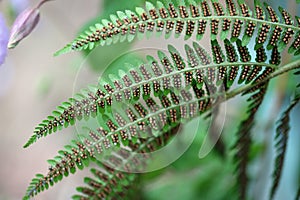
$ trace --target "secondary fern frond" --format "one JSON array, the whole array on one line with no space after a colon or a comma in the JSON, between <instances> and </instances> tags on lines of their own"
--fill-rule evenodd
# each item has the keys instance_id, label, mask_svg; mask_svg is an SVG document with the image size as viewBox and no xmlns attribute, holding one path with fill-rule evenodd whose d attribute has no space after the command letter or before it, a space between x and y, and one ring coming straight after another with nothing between
<instances>
[{"instance_id":1,"label":"secondary fern frond","mask_svg":"<svg viewBox=\"0 0 300 200\"><path fill-rule=\"evenodd\" d=\"M110 175L104 174L93 168L92 172L100 178L102 177L102 184L94 184L94 191L86 188L80 188L79 191L89 196L96 198L107 198L116 194L120 195L118 188L115 184L119 183L119 186L129 186L128 180L115 180L118 178L126 176L132 181L136 175L134 174L130 174L130 172L136 172L143 171L149 162L151 157L143 158L139 157L147 155L143 153L149 153L162 147L178 132L179 125L166 132L161 137L149 137L145 139L139 138L135 143L131 142L125 147L124 146L112 148L106 139L104 143L99 142L102 136L98 133L91 130L89 132L89 136L94 139L94 143L87 138L83 139L83 142L73 141L71 145L65 146L65 150L59 152L59 156L56 156L54 160L47 160L50 165L47 175L37 174L35 179L34 177L31 182L23 199L26 200L49 188L49 185L52 186L63 178L68 176L70 171L73 175L77 168L81 170L85 167L89 166L90 161L98 163L99 167L104 169L111 174ZM98 182L87 178L86 180L90 185ZM107 194L107 190L117 192ZM120 173L114 169L121 170ZM114 154L110 154L113 150ZM102 164L98 161L102 160Z\"/></svg>"},{"instance_id":2,"label":"secondary fern frond","mask_svg":"<svg viewBox=\"0 0 300 200\"><path fill-rule=\"evenodd\" d=\"M137 186L136 180L138 175L136 172L141 172L145 170L152 159L151 154L146 154L157 150L162 147L166 145L173 136L178 133L179 126L172 129L160 137L154 138L142 139L140 145L134 144L129 144L129 148L122 148L107 158L110 163L102 164L98 162L98 167L101 169L92 169L93 174L96 174L97 179L85 179L85 182L90 186L88 194L82 190L87 188L85 187L80 187L76 189L85 196L79 195L73 196L73 199L95 199L99 198L112 199L132 199L132 197L126 193L129 191L126 188L127 187L132 187ZM108 173L102 176L98 176L103 174L103 168ZM114 162L117 158L118 162ZM94 172L98 172L97 174Z\"/></svg>"},{"instance_id":3,"label":"secondary fern frond","mask_svg":"<svg viewBox=\"0 0 300 200\"><path fill-rule=\"evenodd\" d=\"M249 159L249 155L250 147L252 142L251 137L251 131L254 125L255 121L255 116L262 102L266 92L268 83L265 83L264 85L260 87L256 93L252 94L248 100L250 103L250 107L249 105L247 112L249 113L248 118L241 122L237 133L238 137L238 138L234 147L236 151L235 158L237 165L236 167L238 179L237 177L237 186L239 190L240 195L240 199L247 199L246 194L247 189L248 185L248 179L247 170Z\"/></svg>"},{"instance_id":4,"label":"secondary fern frond","mask_svg":"<svg viewBox=\"0 0 300 200\"><path fill-rule=\"evenodd\" d=\"M95 156L93 151L89 149L82 143L78 141L72 141L72 144L65 146L65 150L59 151L59 155L52 160L47 160L50 165L47 175L37 174L35 178L31 182L29 186L23 199L25 200L49 188L49 185L52 186L59 181L65 176L66 178L70 173L74 174L76 172L76 168L81 169L85 167L89 166L90 161L95 161Z\"/></svg>"},{"instance_id":5,"label":"secondary fern frond","mask_svg":"<svg viewBox=\"0 0 300 200\"><path fill-rule=\"evenodd\" d=\"M92 168L91 171L95 178L91 178L87 177L83 179L87 186L79 187L78 186L77 191L83 194L78 194L71 197L75 200L79 200L102 199L130 199L134 196L137 185L131 184L137 181L137 174L133 174L115 170L115 169L109 167L98 162L97 163L99 168Z\"/></svg>"},{"instance_id":6,"label":"secondary fern frond","mask_svg":"<svg viewBox=\"0 0 300 200\"><path fill-rule=\"evenodd\" d=\"M140 39L145 33L148 37L154 32L160 33L157 35L164 35L167 39L173 32L177 38L182 34L186 40L193 36L200 40L203 36L210 23L210 39L215 40L219 34L222 40L228 38L232 41L237 40L242 35L242 45L244 46L248 44L251 38L255 37L255 31L257 31L257 35L255 39L256 43L255 50L261 47L267 42L269 50L277 45L280 52L291 42L289 49L289 53L299 54L300 41L299 26L300 21L297 16L296 19L298 26L294 26L294 20L288 12L282 8L278 10L281 16L278 16L274 9L267 4L261 5L260 1L255 0L255 11L253 16L252 12L243 0L226 0L226 5L227 9L224 9L218 1L212 0L210 4L208 1L201 1L200 6L192 0L188 0L186 4L182 3L177 7L171 1L165 5L158 1L156 7L152 3L146 2L146 9L138 7L135 11L127 10L123 12L119 11L116 15L111 15L109 20L103 19L98 23L91 27L64 48L56 53L56 55L74 50L92 49L100 45L109 45L127 40L132 41L137 35Z\"/></svg>"},{"instance_id":7,"label":"secondary fern frond","mask_svg":"<svg viewBox=\"0 0 300 200\"><path fill-rule=\"evenodd\" d=\"M287 109L284 111L281 117L278 121L277 123L278 125L276 129L276 134L275 138L276 144L276 150L277 154L274 165L275 165L273 173L273 182L270 194L270 199L273 199L279 184L282 173L287 145L289 135L290 125L289 126L290 120L290 113L293 109L300 101L300 93L295 96L295 97L291 102Z\"/></svg>"},{"instance_id":8,"label":"secondary fern frond","mask_svg":"<svg viewBox=\"0 0 300 200\"><path fill-rule=\"evenodd\" d=\"M124 101L133 104L141 99L146 101L151 96L162 98L167 95L172 91L177 94L184 88L189 88L194 87L200 90L200 96L207 99L212 98L207 94L212 93L217 94L212 87L223 87L228 91L237 77L240 68L242 72L238 80L238 84L255 82L254 79L258 76L266 75L266 71L270 72L279 68L277 66L280 62L280 55L276 48L273 49L269 58L266 55L266 51L263 47L257 48L255 59L251 59L249 47L242 45L242 41L236 40L237 52L235 45L228 40L224 41L225 51L222 50L221 46L217 40L211 41L211 48L213 59L207 51L197 43L193 42L193 48L187 45L185 46L187 62L174 47L169 46L170 58L161 51L158 52L158 60L150 56L147 57L148 62L145 64L140 64L138 69L129 69L128 72L120 71L118 75L111 75L110 79L100 79L98 86L93 86L69 99L69 102L65 102L50 116L35 128L34 134L24 146L25 147L29 146L39 138L63 128L74 124L76 120L87 119L91 117L95 117L106 111L111 112L112 106Z\"/></svg>"}]
</instances>

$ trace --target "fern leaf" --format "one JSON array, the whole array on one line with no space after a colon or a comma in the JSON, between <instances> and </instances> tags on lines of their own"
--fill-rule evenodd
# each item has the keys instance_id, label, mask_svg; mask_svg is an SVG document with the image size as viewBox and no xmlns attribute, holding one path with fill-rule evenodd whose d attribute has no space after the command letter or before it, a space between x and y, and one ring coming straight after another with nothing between
<instances>
[{"instance_id":1,"label":"fern leaf","mask_svg":"<svg viewBox=\"0 0 300 200\"><path fill-rule=\"evenodd\" d=\"M26 192L26 194L23 199L28 199L44 190L49 188L49 186L52 186L59 181L61 181L64 176L67 177L69 173L74 174L77 168L81 170L85 167L89 166L90 161L94 161L95 157L94 152L90 149L86 148L84 144L79 141L72 141L72 144L65 146L65 150L59 151L59 155L52 160L47 160L50 165L47 175L37 174L36 178L32 179L31 183Z\"/></svg>"},{"instance_id":2,"label":"fern leaf","mask_svg":"<svg viewBox=\"0 0 300 200\"><path fill-rule=\"evenodd\" d=\"M248 119L243 120L240 125L237 133L238 137L238 138L234 146L236 150L235 159L237 164L236 168L238 177L237 180L238 181L237 186L239 190L240 195L240 199L247 199L246 194L247 189L248 185L248 181L247 168L249 160L249 154L251 143L252 143L251 138L251 130L254 125L255 121L254 122L256 113L262 102L265 95L268 83L265 83L257 92L251 95L248 99L249 102L250 100L250 104L247 111L249 114L247 118Z\"/></svg>"},{"instance_id":3,"label":"fern leaf","mask_svg":"<svg viewBox=\"0 0 300 200\"><path fill-rule=\"evenodd\" d=\"M170 58L163 52L158 52L158 60L150 56L146 57L148 61L139 65L138 69L129 68L128 72L120 71L116 74L111 75L109 80L101 79L97 86L92 86L71 98L68 102L64 102L53 114L46 119L35 128L34 134L31 138L23 147L27 147L38 139L51 133L74 124L79 120L86 119L98 116L106 111L111 112L112 106L122 102L134 103L140 99L147 100L152 94L156 97L161 97L162 94L167 95L172 91L178 93L181 89L196 86L203 91L204 96L209 92L214 93L212 85L219 87L223 86L229 90L238 74L238 70L243 69L239 79L240 84L246 80L246 83L254 82L255 77L261 76L260 71L267 67L269 72L276 70L280 60L279 52L273 49L269 61L270 64L266 64L267 60L266 51L263 47L257 49L256 59L252 61L248 48L241 45L242 41L237 40L238 53L233 45L227 40L225 40L225 51L222 50L221 46L217 40L212 40L211 45L213 60L207 51L197 43L193 43L193 48L186 45L187 62L174 47L169 46ZM240 61L236 60L239 55ZM256 82L260 80L256 79Z\"/></svg>"},{"instance_id":4,"label":"fern leaf","mask_svg":"<svg viewBox=\"0 0 300 200\"><path fill-rule=\"evenodd\" d=\"M135 154L152 151L164 145L180 124L196 117L210 110L221 102L238 94L251 94L249 99L248 116L240 125L236 145L237 174L240 185L241 199L246 199L248 156L251 143L251 130L255 122L255 115L263 100L270 77L285 72L278 67L281 61L281 52L290 44L289 53L296 55L300 53L300 19L296 17L298 27L294 25L294 20L285 9L279 8L280 17L273 8L267 4L261 4L259 0L254 0L255 8L253 14L244 0L226 0L226 10L217 0L202 0L199 5L192 0L182 1L175 3L169 0L164 4L158 1L155 6L147 1L144 9L139 7L134 10L119 11L108 19L103 19L86 31L60 51L56 55L75 50L92 49L98 46L110 45L126 40L130 42L136 38L149 37L155 32L168 38L173 34L176 38L182 36L187 40L193 37L200 41L206 31L210 31L210 49L206 49L194 42L193 47L185 45L187 60L172 46L168 46L169 56L159 50L156 57L147 56L147 61L139 62L135 67L130 64L124 64L126 68L99 80L98 85L89 87L63 103L35 128L34 134L23 147L27 147L42 137L72 125L81 120L89 120L95 118L96 123L82 130L80 138L69 145L52 160L48 160L50 167L47 175L37 174L28 188L24 199L29 199L70 174L89 166L89 162L97 162L99 168L91 170L97 179L86 178L85 182L90 186L77 188L84 195L76 195L73 199L107 199L124 198L125 193L137 176L115 171L115 167L126 171L143 170L150 159L139 162L133 157L129 159L125 151ZM275 164L279 166L274 173L274 183L271 196L275 193L280 177L287 138L278 136L281 150ZM281 131L286 131L287 123L282 119ZM106 162L101 164L97 161L106 157ZM285 71L296 68L292 63ZM252 39L256 42L252 47L250 43ZM112 153L116 149L121 151ZM234 86L236 81L238 86Z\"/></svg>"},{"instance_id":5,"label":"fern leaf","mask_svg":"<svg viewBox=\"0 0 300 200\"><path fill-rule=\"evenodd\" d=\"M72 197L74 200L81 199L121 199L129 199L133 198L129 194L132 189L137 185L132 184L136 182L138 175L136 174L120 171L114 169L102 164L98 161L97 164L100 169L93 168L91 171L96 178L96 179L85 177L84 181L89 187L77 187L77 191L81 193Z\"/></svg>"},{"instance_id":6,"label":"fern leaf","mask_svg":"<svg viewBox=\"0 0 300 200\"><path fill-rule=\"evenodd\" d=\"M73 199L95 199L99 198L112 199L118 198L125 199L132 199L127 193L131 191L127 189L129 188L137 186L137 182L136 182L138 174L135 172L141 172L145 170L152 159L150 154L146 154L157 150L165 145L178 131L179 126L172 129L161 137L144 139L142 140L140 145L138 145L131 143L128 148L120 148L114 155L110 155L106 160L108 162L103 163L97 162L99 169L93 169L91 170L94 175L96 175L97 179L85 179L85 181L89 186L89 193L84 192L85 187L80 187L76 189L85 196L79 195L73 196ZM122 161L115 162L116 159ZM106 174L102 173L105 169Z\"/></svg>"},{"instance_id":7,"label":"fern leaf","mask_svg":"<svg viewBox=\"0 0 300 200\"><path fill-rule=\"evenodd\" d=\"M76 169L81 169L85 166L88 166L89 162L98 159L95 155L103 156L112 149L139 143L140 138L144 138L162 136L166 132L177 126L181 123L196 117L210 109L217 100L223 100L217 96L223 97L227 93L217 88L217 79L207 81L211 73L208 67L217 66L237 66L240 68L250 63L229 63L236 60L237 51L234 50L234 46L227 45L227 54L228 61L221 62L219 65L213 62L206 50L194 42L194 49L186 45L188 61L185 65L180 56L178 57L176 49L169 47L174 63L172 65L169 58L161 52L159 54L161 65L153 58L149 58L153 72L144 69L137 71L129 70L128 74L125 72L123 78L117 80L124 80L122 90L118 90L113 86L103 86L107 91L114 95L124 91L126 85L130 93L129 97L133 98L135 93L141 92L142 88L138 91L136 87L128 87L135 83L140 83L140 86L151 83L147 87L152 89L143 98L131 99L129 104L123 101L114 101L114 107L110 107L110 112L103 112L97 116L98 127L94 128L90 127L83 130L80 136L80 142L76 141L70 146L66 146L66 151L60 151L58 156L53 160L50 160L51 169L46 176L38 175L32 182L31 186L28 188L26 197L34 195L55 182L61 180L64 176L68 176L69 172L75 173ZM263 95L264 87L260 87L260 92L253 94L251 98L254 102L251 106L250 113L254 114ZM265 72L270 72L269 68L276 70L276 65L255 63L255 65L267 66L262 73L257 76L252 83L260 82L267 76ZM214 60L225 59L221 52L220 46L214 41L212 41ZM231 77L232 69L226 71L226 76L222 76L224 81ZM244 122L244 128L250 127L252 118L251 116L249 121ZM216 70L215 76L220 77L219 73L223 70ZM178 88L179 81L184 86ZM161 77L161 81L153 83L159 79L156 78ZM160 88L157 92L155 97L156 87ZM200 67L200 63L208 64ZM67 105L72 106L69 102L62 105ZM157 75L151 82L151 77ZM180 74L179 79L174 76ZM197 70L203 71L197 74ZM193 72L187 74L181 72ZM186 79L186 84L182 81Z\"/></svg>"},{"instance_id":8,"label":"fern leaf","mask_svg":"<svg viewBox=\"0 0 300 200\"><path fill-rule=\"evenodd\" d=\"M187 39L194 35L200 41L207 28L207 24L210 24L211 40L215 40L219 34L222 40L227 38L232 41L236 41L244 28L242 43L243 46L247 45L254 36L255 31L257 30L256 42L255 49L262 47L264 43L268 42L268 50L277 45L280 52L284 50L288 43L293 42L289 49L291 53L299 53L300 41L299 31L300 27L293 25L294 21L291 16L285 9L281 8L278 10L281 15L279 17L272 7L267 4L262 5L259 0L255 0L255 11L253 16L252 12L243 0L234 1L230 0L226 0L227 12L225 12L223 7L218 1L212 0L211 5L206 1L201 1L200 7L193 1L189 1L185 4L175 5L171 2L166 5L158 1L156 6L146 1L145 9L138 7L133 11L117 12L117 15L111 15L110 19L104 19L87 30L64 48L54 55L59 55L74 50L92 49L100 45L110 45L119 41L121 42L126 40L131 41L137 36L140 38L144 35L150 36L155 32L168 38L173 32L177 38L182 35ZM267 37L268 33L272 33L271 37Z\"/></svg>"},{"instance_id":9,"label":"fern leaf","mask_svg":"<svg viewBox=\"0 0 300 200\"><path fill-rule=\"evenodd\" d=\"M131 142L126 146L116 148L110 144L106 138L103 143L98 142L101 137L105 139L105 135L99 135L104 133L101 128L96 131L89 130L89 139L84 136L80 139L84 142L76 141L72 141L72 144L65 146L65 150L59 152L59 156L57 156L52 160L47 160L50 165L47 175L37 174L30 184L23 199L28 199L43 191L69 175L69 173L75 174L77 169L81 170L85 167L88 167L91 161L98 163L98 165L108 170L114 177L102 175L108 178L110 182L105 182L103 187L100 192L98 187L94 188L96 191L92 192L88 189L84 188L79 189L80 192L88 194L93 194L97 191L97 195L103 195L108 196L105 194L108 184L110 190L114 190L112 183L116 184L116 178L120 176L125 176L126 173L120 172L115 172L116 169L128 172L136 172L141 170L145 170L144 167L148 163L143 163L146 161L148 162L150 158L144 159L140 158L138 153L145 153L153 151L163 146L178 132L179 125L166 132L160 137L150 137L146 139L139 138L135 143ZM102 173L92 168L93 173L98 176ZM119 159L120 155L125 160L121 162L122 166L120 164ZM127 173L127 176L134 177L137 175ZM106 161L103 166L99 161L99 160ZM118 181L118 183L122 185L125 181ZM113 156L117 154L120 154L118 158ZM87 181L90 183L97 183L94 181ZM114 151L114 155L110 153ZM100 183L96 186L102 185ZM98 143L93 143L92 141L96 142Z\"/></svg>"},{"instance_id":10,"label":"fern leaf","mask_svg":"<svg viewBox=\"0 0 300 200\"><path fill-rule=\"evenodd\" d=\"M270 199L273 199L279 184L282 173L287 145L289 133L290 125L289 127L290 118L289 116L294 107L299 103L300 99L300 94L297 94L286 110L283 113L281 117L278 121L277 123L278 125L276 129L276 134L275 138L276 142L276 148L277 154L274 165L273 178L273 182L270 194Z\"/></svg>"},{"instance_id":11,"label":"fern leaf","mask_svg":"<svg viewBox=\"0 0 300 200\"><path fill-rule=\"evenodd\" d=\"M71 199L77 200L100 199L132 199L135 193L131 192L138 190L133 186L132 182L137 182L137 174L131 174L123 172L119 172L100 163L97 163L101 170L94 168L90 170L95 178L85 177L84 181L89 187L77 187L77 191L83 194L74 195ZM103 169L107 169L104 171Z\"/></svg>"}]
</instances>

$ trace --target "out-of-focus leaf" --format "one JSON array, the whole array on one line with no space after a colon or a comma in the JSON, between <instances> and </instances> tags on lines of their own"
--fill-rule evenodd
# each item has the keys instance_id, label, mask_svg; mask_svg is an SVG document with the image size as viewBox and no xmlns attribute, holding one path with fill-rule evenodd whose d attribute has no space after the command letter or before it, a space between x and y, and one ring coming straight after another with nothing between
<instances>
[{"instance_id":1,"label":"out-of-focus leaf","mask_svg":"<svg viewBox=\"0 0 300 200\"><path fill-rule=\"evenodd\" d=\"M37 88L37 92L41 97L45 97L49 92L49 91L51 88L53 82L52 78L48 76L45 76L41 78L38 83Z\"/></svg>"}]
</instances>

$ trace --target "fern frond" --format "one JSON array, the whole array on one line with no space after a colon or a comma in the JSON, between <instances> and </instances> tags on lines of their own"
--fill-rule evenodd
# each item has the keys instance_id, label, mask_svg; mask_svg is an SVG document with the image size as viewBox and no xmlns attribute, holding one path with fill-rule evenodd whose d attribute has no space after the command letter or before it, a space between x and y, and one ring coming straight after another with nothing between
<instances>
[{"instance_id":1,"label":"fern frond","mask_svg":"<svg viewBox=\"0 0 300 200\"><path fill-rule=\"evenodd\" d=\"M59 151L59 155L52 160L47 160L50 165L47 175L37 174L30 184L23 199L28 199L34 196L48 188L69 175L69 173L75 174L76 168L81 170L85 167L88 167L90 162L96 162L100 168L103 168L111 174L110 176L106 175L106 182L103 183L101 188L96 187L94 192L86 188L79 189L80 192L88 194L95 194L109 197L112 194L106 194L106 189L112 190L119 189L112 185L117 183L121 185L129 181L115 180L120 176L124 176L134 178L136 175L123 172L119 172L114 170L115 169L128 172L138 172L144 170L150 160L150 157L145 158L141 158L139 153L148 153L164 146L178 132L179 125L166 132L160 137L139 138L135 143L131 142L126 146L116 147L109 145L108 139L104 139L104 143L99 142L101 137L106 137L100 136L98 132L89 131L89 137L93 138L94 142L97 141L97 143L92 143L88 138L81 138L83 142L73 140L71 145L65 146L65 150ZM93 168L92 171L96 176L105 175ZM102 165L98 160L105 161ZM96 183L94 180L88 182ZM110 154L113 150L114 154ZM123 161L119 161L121 157ZM101 187L101 184L96 185ZM116 157L115 155L120 155Z\"/></svg>"},{"instance_id":2,"label":"fern frond","mask_svg":"<svg viewBox=\"0 0 300 200\"><path fill-rule=\"evenodd\" d=\"M47 175L37 174L35 178L31 182L29 186L23 199L28 199L44 190L49 188L49 186L52 186L59 181L61 181L64 176L67 177L69 173L74 174L77 168L81 170L85 167L89 166L90 161L95 161L94 151L90 149L86 148L85 144L79 141L72 141L71 145L65 146L65 150L59 151L59 155L52 160L47 160L50 165Z\"/></svg>"},{"instance_id":3,"label":"fern frond","mask_svg":"<svg viewBox=\"0 0 300 200\"><path fill-rule=\"evenodd\" d=\"M144 35L150 36L155 32L168 38L173 32L177 38L182 34L186 40L193 36L200 40L206 31L208 25L210 24L210 39L215 40L219 34L222 40L227 38L235 42L242 34L242 46L247 45L251 39L255 37L255 31L257 31L255 50L261 47L267 42L269 50L277 45L281 53L290 42L289 53L300 54L300 29L299 24L300 20L296 16L297 26L294 25L294 20L288 12L282 8L277 9L281 15L280 17L272 7L267 4L261 5L260 1L255 0L255 9L254 16L244 0L226 0L227 9L224 9L218 1L214 0L210 3L207 1L201 1L200 6L192 0L188 0L186 4L182 3L178 7L171 2L166 5L158 1L156 7L152 3L146 2L145 9L137 7L135 11L131 11L127 10L123 12L119 11L116 15L112 14L109 19L103 19L80 35L71 43L55 54L57 55L74 50L92 49L100 45L110 45L118 42L131 41L137 36L140 38ZM269 33L272 36L268 37Z\"/></svg>"},{"instance_id":4,"label":"fern frond","mask_svg":"<svg viewBox=\"0 0 300 200\"><path fill-rule=\"evenodd\" d=\"M290 118L290 113L293 109L300 101L300 93L295 96L295 97L291 102L287 109L284 111L281 117L277 122L278 125L276 129L276 134L275 138L276 144L276 149L277 155L275 159L273 175L273 181L271 190L270 195L270 199L273 199L279 184L282 173L287 145L289 135L290 125L289 126Z\"/></svg>"},{"instance_id":5,"label":"fern frond","mask_svg":"<svg viewBox=\"0 0 300 200\"><path fill-rule=\"evenodd\" d=\"M77 168L81 169L91 161L95 160L95 153L103 155L114 147L126 146L136 143L142 138L154 137L162 135L169 130L183 122L187 121L198 116L211 108L217 100L225 100L219 97L226 97L227 91L222 89L222 85L228 83L228 80L234 81L236 76L236 68L231 68L231 66L243 69L245 63L236 61L237 53L229 43L225 44L227 61L225 61L218 44L212 41L213 49L213 58L212 60L206 50L194 42L194 49L186 45L188 63L179 62L179 57L175 56L173 47L170 47L171 56L174 60L174 65L171 65L170 59L160 52L159 55L162 65L159 65L153 58L149 58L153 70L153 74L148 71L130 71L132 79L125 73L122 80L126 80L120 85L124 86L128 81L136 80L140 87L147 83L151 92L141 96L135 100L133 95L137 88L127 87L132 96L129 104L122 101L114 100L114 107L110 107L110 112L96 113L97 117L98 128L94 128L90 127L83 130L80 136L80 142L76 141L70 146L65 147L68 150L58 152L61 155L50 161L51 169L46 176L39 175L33 180L31 185L27 191L27 196L33 195L41 191L69 174L69 172L74 173ZM274 65L246 62L246 65L267 65L262 72L251 83L259 83L267 76L265 72L270 72L270 68L274 70L278 68ZM214 77L222 77L224 82L217 87L218 78L212 78L212 70L208 68L215 66L220 67L227 66L225 75L219 76L224 73L219 69L215 71ZM254 112L256 103L258 103L262 93L255 93L252 97L254 101L251 112ZM115 90L118 88L111 87L114 91L114 95L122 92L122 99L126 96L125 89L121 90ZM143 74L150 79L137 78L139 74ZM222 58L223 62L219 64L212 64L214 59L217 62ZM149 81L155 74L162 80L155 78ZM200 67L200 63L206 63L206 65ZM230 91L234 93L238 88ZM186 80L187 85L181 80ZM212 85L214 92L211 92ZM271 57L269 62L273 62ZM230 62L235 60L235 64ZM193 72L193 68L198 69ZM248 83L247 88L251 88ZM157 86L161 89L156 90ZM175 77L179 74L179 78ZM243 60L243 53L241 57Z\"/></svg>"},{"instance_id":6,"label":"fern frond","mask_svg":"<svg viewBox=\"0 0 300 200\"><path fill-rule=\"evenodd\" d=\"M211 48L213 59L207 51L196 42L193 43L193 48L187 45L185 47L187 58L187 62L174 47L169 46L170 58L159 50L158 55L158 60L150 56L146 57L148 61L144 64L139 64L139 68L130 68L127 72L119 70L118 74L112 74L109 79L100 79L98 86L92 86L78 94L74 98L70 98L69 102L65 102L50 116L35 128L34 134L24 146L27 147L40 138L63 128L74 124L76 120L87 119L94 117L107 111L111 113L112 105L116 105L122 102L134 103L140 100L147 100L151 95L162 98L162 95L167 95L172 91L179 94L183 88L188 88L195 87L201 91L201 96L208 96L207 93L214 93L213 87L223 87L228 91L237 77L240 68L242 72L238 80L238 84L255 82L255 77L264 75L267 68L269 72L278 69L277 65L280 63L280 55L276 48L273 49L269 58L266 55L266 50L262 47L256 50L256 57L252 60L247 46L242 46L242 41L238 40L236 41L237 48L227 40L224 41L225 51L222 50L221 46L217 40L211 41ZM262 70L262 74L258 73Z\"/></svg>"},{"instance_id":7,"label":"fern frond","mask_svg":"<svg viewBox=\"0 0 300 200\"><path fill-rule=\"evenodd\" d=\"M280 67L281 53L289 45L288 53L296 55L300 54L300 18L296 17L296 22L285 9L279 8L280 17L273 8L267 4L263 4L258 0L254 0L255 9L253 14L244 0L226 0L226 9L216 0L202 0L197 5L194 0L181 1L176 3L168 0L166 4L158 1L156 5L146 2L145 8L138 8L134 11L127 10L123 12L119 11L108 20L103 19L55 54L57 55L75 50L92 49L98 46L111 45L118 42L131 41L136 38L149 37L155 32L168 38L173 34L178 37L202 39L204 34L209 31L210 48L204 48L194 41L193 46L185 45L186 60L174 46L168 45L168 55L159 50L156 57L147 56L146 60L134 64L125 63L123 69L99 79L98 85L89 87L63 103L35 128L34 133L23 147L28 147L42 137L72 125L81 120L90 120L87 128L82 129L78 139L73 141L57 154L60 154L48 162L50 166L47 175L37 174L31 182L23 199L26 200L47 189L70 174L89 166L90 162L96 162L98 167L91 170L96 178L85 178L86 187L79 187L78 191L83 194L75 195L73 199L119 199L130 198L127 194L137 179L137 175L126 172L139 172L145 170L151 160L147 153L162 147L172 138L180 125L211 110L223 102L239 94L251 96L246 100L250 102L247 110L248 116L239 126L235 147L240 199L246 199L248 180L247 170L251 143L251 131L255 123L256 114L265 96L269 80L273 77L293 69L300 67L299 60ZM288 135L289 112L295 106L293 102L283 116L277 129L278 153L275 164L274 179L271 194L272 199L279 184ZM295 100L300 101L300 94ZM254 45L249 41L255 41Z\"/></svg>"},{"instance_id":8,"label":"fern frond","mask_svg":"<svg viewBox=\"0 0 300 200\"><path fill-rule=\"evenodd\" d=\"M101 162L96 162L99 168L92 168L91 171L95 178L90 178L88 177L84 178L84 182L88 185L81 187L77 187L77 191L81 193L73 196L72 199L77 200L103 199L132 199L136 191L137 185L131 184L137 181L137 174L132 174L115 170L114 169L100 163Z\"/></svg>"},{"instance_id":9,"label":"fern frond","mask_svg":"<svg viewBox=\"0 0 300 200\"><path fill-rule=\"evenodd\" d=\"M247 119L243 120L240 125L237 133L238 137L234 147L236 151L235 157L236 165L237 163L236 169L238 178L237 179L237 186L239 190L240 198L238 199L247 199L246 194L247 189L248 185L248 179L247 170L249 159L249 155L250 147L252 142L251 137L251 131L255 123L255 116L262 102L266 92L268 83L266 83L260 87L257 92L253 94L247 99L250 103L247 111L249 114ZM257 79L261 79L258 76Z\"/></svg>"},{"instance_id":10,"label":"fern frond","mask_svg":"<svg viewBox=\"0 0 300 200\"><path fill-rule=\"evenodd\" d=\"M113 155L110 156L105 160L110 161L104 164L97 161L98 167L99 168L91 170L94 175L96 175L96 179L85 178L85 183L89 185L87 194L84 190L88 187L80 187L76 189L82 193L82 195L77 195L73 196L73 200L86 199L95 199L99 198L112 199L132 199L132 197L126 193L130 192L129 188L136 186L138 183L136 182L138 174L135 173L140 172L145 170L152 159L151 154L146 154L157 150L162 147L165 146L174 135L177 134L179 126L178 126L163 135L164 136L142 139L139 145L133 143L129 144L128 148L121 148ZM121 160L116 163L114 160L115 159ZM105 170L105 174L102 172Z\"/></svg>"}]
</instances>

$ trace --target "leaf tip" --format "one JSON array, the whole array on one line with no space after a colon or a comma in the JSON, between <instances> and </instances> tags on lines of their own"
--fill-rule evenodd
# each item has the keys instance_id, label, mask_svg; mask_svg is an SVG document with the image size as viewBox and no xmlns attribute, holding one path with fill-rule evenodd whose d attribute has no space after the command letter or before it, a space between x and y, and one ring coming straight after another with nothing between
<instances>
[{"instance_id":1,"label":"leaf tip","mask_svg":"<svg viewBox=\"0 0 300 200\"><path fill-rule=\"evenodd\" d=\"M37 137L38 136L35 135L31 136L31 137L23 147L23 148L27 148L28 147L36 141Z\"/></svg>"},{"instance_id":2,"label":"leaf tip","mask_svg":"<svg viewBox=\"0 0 300 200\"><path fill-rule=\"evenodd\" d=\"M60 55L65 54L71 51L72 51L72 46L73 45L69 44L67 45L61 49L57 51L53 54L55 57Z\"/></svg>"}]
</instances>

